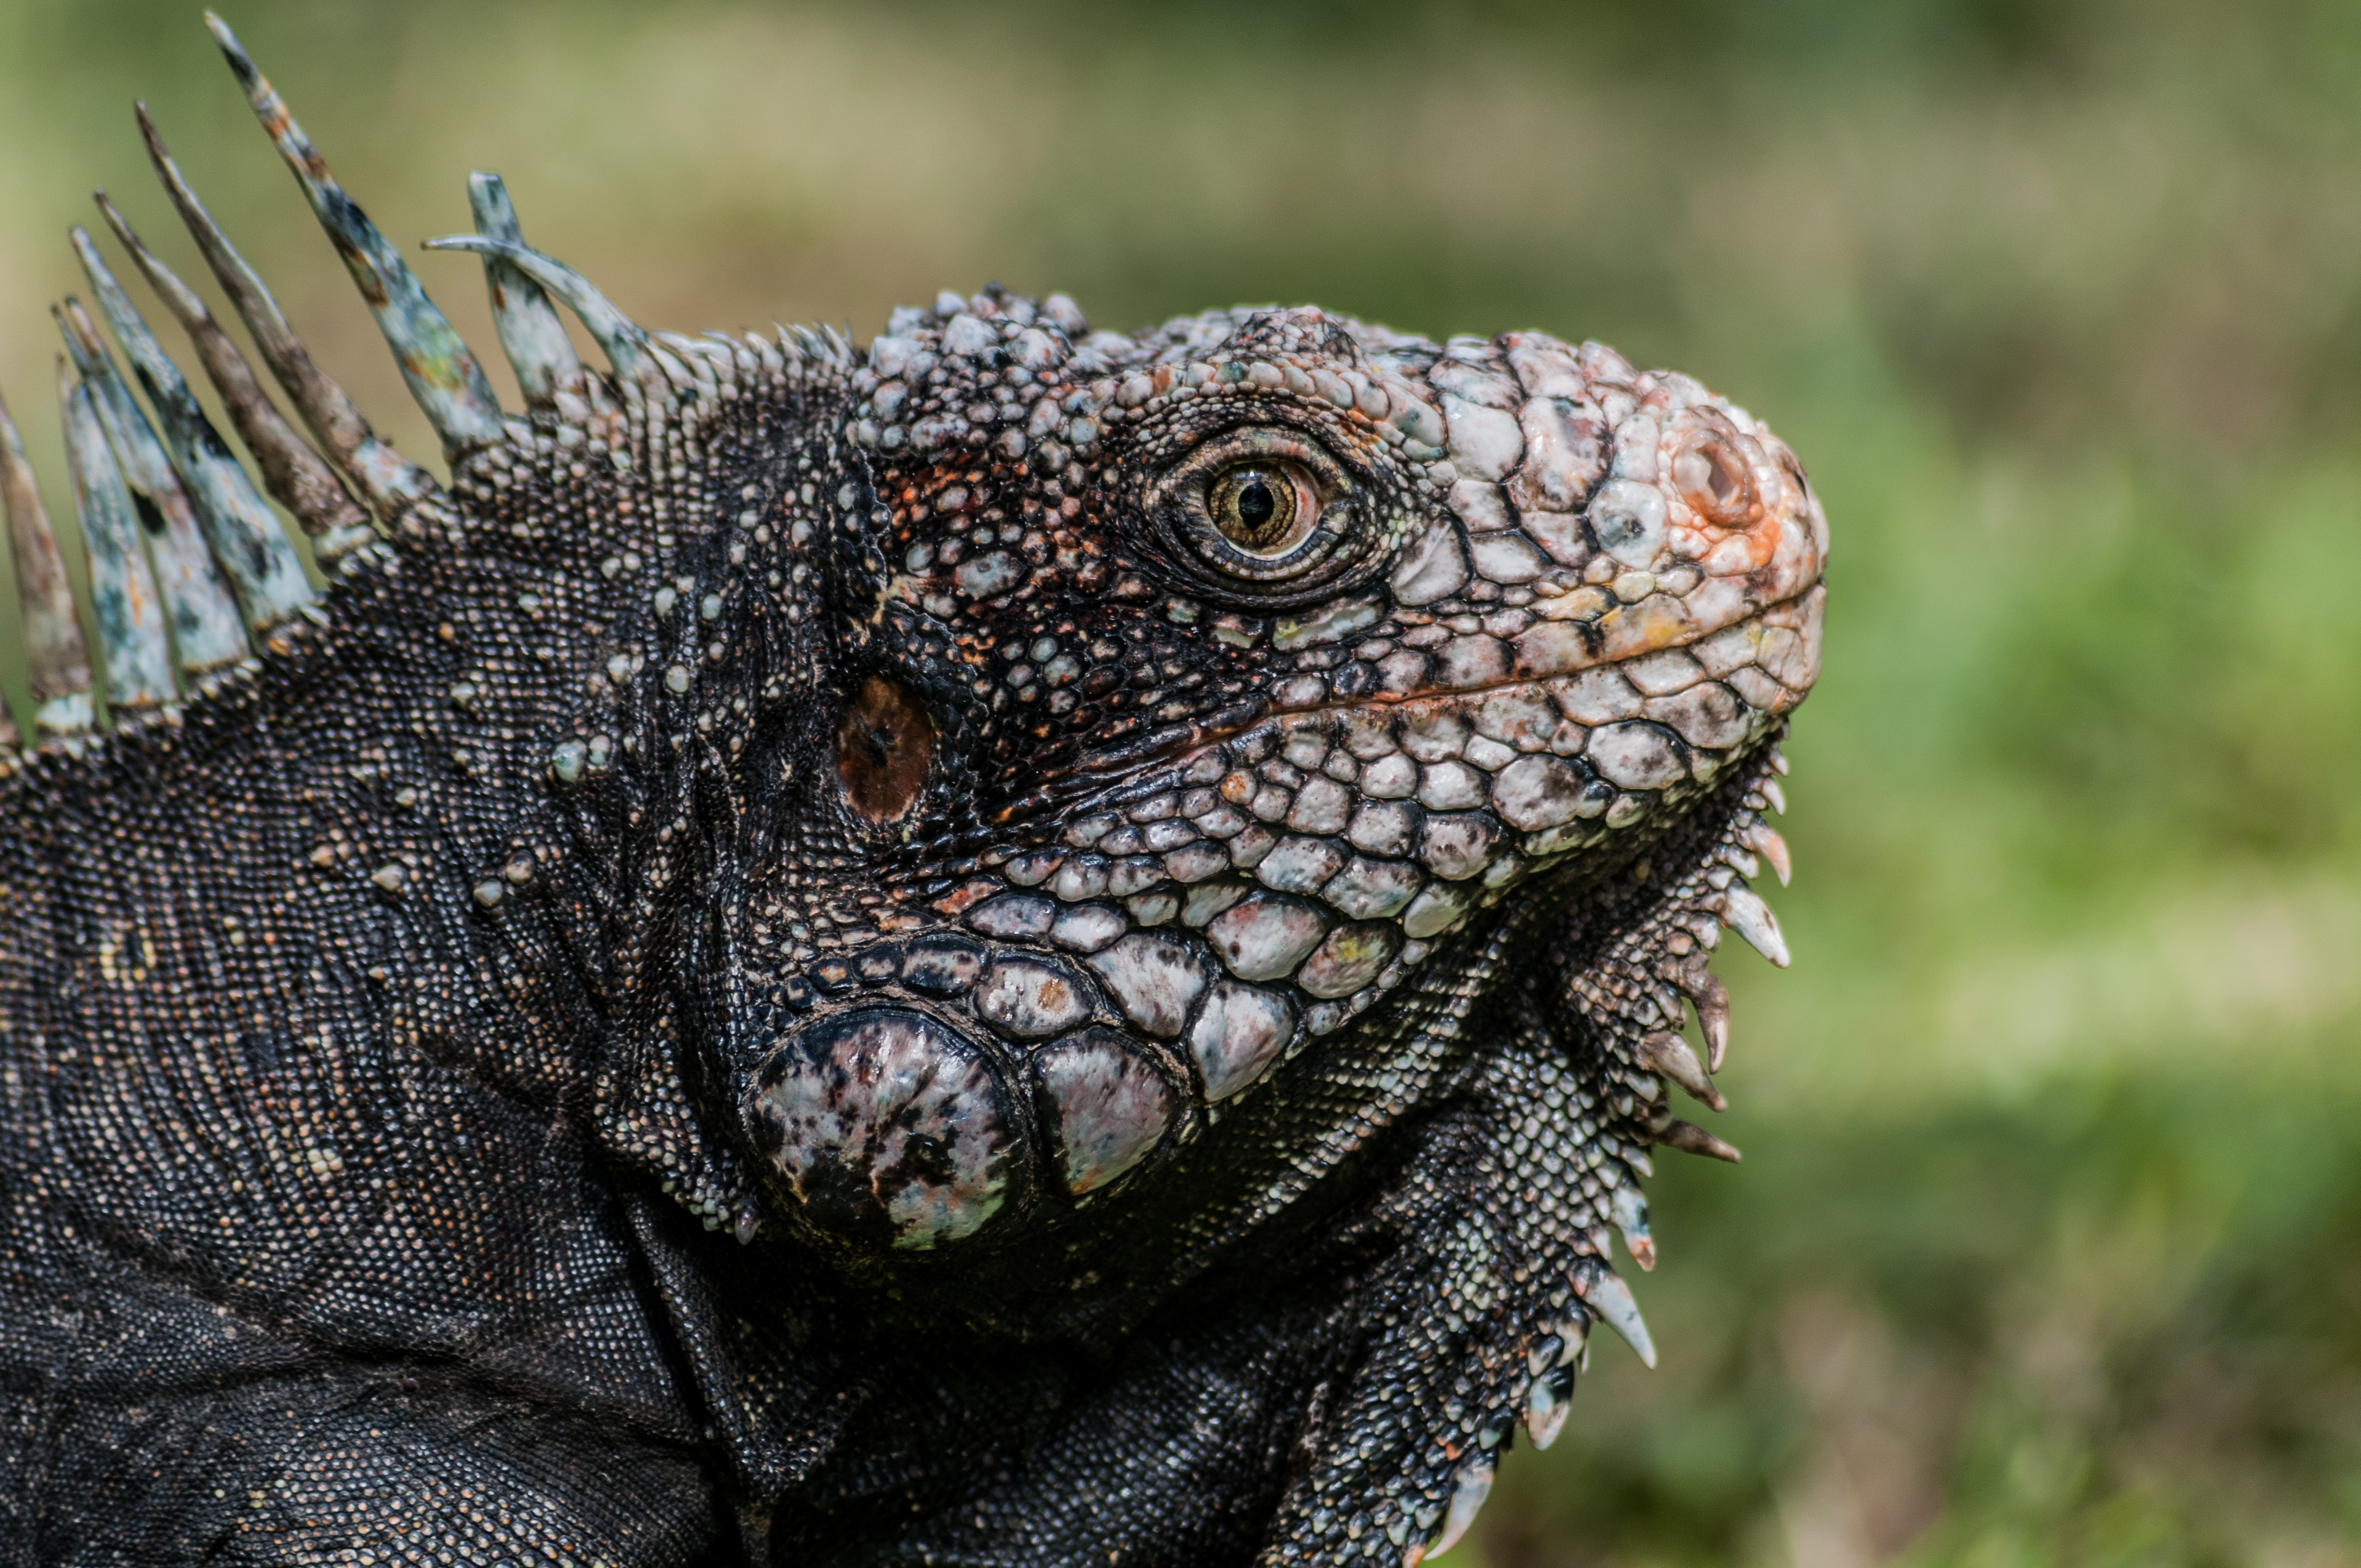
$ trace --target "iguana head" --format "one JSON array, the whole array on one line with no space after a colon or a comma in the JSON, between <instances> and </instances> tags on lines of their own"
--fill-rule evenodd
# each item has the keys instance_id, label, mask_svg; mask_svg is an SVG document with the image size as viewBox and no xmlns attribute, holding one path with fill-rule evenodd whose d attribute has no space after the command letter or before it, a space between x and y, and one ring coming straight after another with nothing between
<instances>
[{"instance_id":1,"label":"iguana head","mask_svg":"<svg viewBox=\"0 0 2361 1568\"><path fill-rule=\"evenodd\" d=\"M1756 421L1683 376L1641 374L1604 347L1515 334L1439 345L1307 309L1218 312L1131 335L1088 334L1073 304L993 291L899 313L850 375L835 459L813 484L813 539L779 558L839 562L803 605L829 624L826 696L781 758L811 758L793 814L820 823L895 911L884 931L826 931L807 860L748 866L742 951L779 979L759 1010L730 1020L720 1044L769 1190L799 1223L873 1247L932 1249L1011 1231L1154 1175L1218 1113L1313 1041L1349 1033L1487 908L1620 859L1765 739L1815 676L1825 523L1795 457Z\"/></svg>"},{"instance_id":2,"label":"iguana head","mask_svg":"<svg viewBox=\"0 0 2361 1568\"><path fill-rule=\"evenodd\" d=\"M390 451L317 369L148 132L167 188L319 448L299 440L193 296L106 214L196 345L273 493L313 532L342 583L314 607L258 496L86 243L94 288L159 415L160 451L85 323L71 332L84 379L69 406L102 611L113 707L130 720L178 693L137 549L100 559L137 503L201 523L228 587L167 588L182 656L241 611L270 670L391 646L435 685L411 728L459 771L436 795L435 870L322 844L313 864L495 929L566 865L595 864L597 890L547 917L577 923L612 1036L597 1096L609 1145L740 1241L780 1233L851 1262L995 1254L1169 1181L1231 1113L1286 1088L1299 1055L1318 1047L1326 1085L1367 1075L1364 1104L1299 1091L1306 1146L1445 1081L1402 1054L1484 940L1599 878L1648 879L1647 848L1708 795L1720 846L1685 868L1657 968L1590 1010L1641 1141L1665 1135L1657 1079L1713 1091L1678 1028L1681 991L1697 999L1718 1058L1719 992L1700 966L1722 923L1781 957L1776 927L1738 873L1785 853L1747 795L1774 730L1816 677L1826 524L1798 463L1758 421L1691 380L1532 333L1436 344L1302 308L1218 312L1126 335L1091 332L1074 303L991 290L900 312L864 352L832 332L695 340L642 332L574 272L524 247L498 180L476 178L477 235L438 244L484 253L500 334L530 408L503 416L471 355L216 22L247 91L375 310L453 464L448 491ZM61 576L30 569L37 631L72 643ZM72 645L35 671L60 733L73 729ZM610 361L603 375L578 363L552 299L573 308ZM22 462L0 447L16 517ZM25 523L20 557L55 549Z\"/></svg>"}]
</instances>

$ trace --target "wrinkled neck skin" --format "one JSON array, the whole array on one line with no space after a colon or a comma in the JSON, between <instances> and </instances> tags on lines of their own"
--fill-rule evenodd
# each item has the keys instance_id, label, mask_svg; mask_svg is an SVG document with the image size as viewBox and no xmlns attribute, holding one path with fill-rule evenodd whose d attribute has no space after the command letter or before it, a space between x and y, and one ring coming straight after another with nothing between
<instances>
[{"instance_id":1,"label":"wrinkled neck skin","mask_svg":"<svg viewBox=\"0 0 2361 1568\"><path fill-rule=\"evenodd\" d=\"M676 499L666 459L684 425L731 425L710 458L790 498L812 464L800 444L844 395L818 371L754 404L604 415L595 450L576 429L542 428L533 445L462 458L452 492L414 506L379 542L339 561L323 616L280 628L259 659L215 680L183 706L124 718L114 734L50 748L0 782L0 1030L45 1042L64 1092L99 1098L104 1079L172 1093L137 1050L113 1059L76 1041L148 1039L224 1056L228 1070L258 1077L288 1068L324 1040L434 1063L513 1106L593 1122L593 1089L669 1062L699 932L691 919L732 829L796 809L780 788L699 788L705 709L674 699L665 674L724 637L676 579L796 575L791 601L817 604L829 555L819 539L792 544L782 519L762 565ZM830 662L824 617L796 611L763 655L783 670L730 752L792 737ZM263 1096L250 1130L259 1147L282 1110ZM717 828L711 839L677 828L690 815Z\"/></svg>"}]
</instances>

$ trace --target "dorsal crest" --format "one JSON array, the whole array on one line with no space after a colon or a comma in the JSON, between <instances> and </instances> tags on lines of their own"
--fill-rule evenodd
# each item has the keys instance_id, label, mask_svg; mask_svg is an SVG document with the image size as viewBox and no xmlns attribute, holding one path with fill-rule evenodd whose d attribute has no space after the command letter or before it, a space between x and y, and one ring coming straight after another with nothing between
<instances>
[{"instance_id":1,"label":"dorsal crest","mask_svg":"<svg viewBox=\"0 0 2361 1568\"><path fill-rule=\"evenodd\" d=\"M102 735L162 718L332 624L337 579L385 552L438 548L460 521L441 484L378 435L350 398L315 364L274 297L208 213L141 104L137 125L165 191L296 417L282 413L253 366L193 290L156 256L104 192L96 206L137 272L184 330L259 477L232 452L86 230L71 235L97 309L69 296L54 309L65 344L59 394L93 606L88 628L77 617L61 553L15 423L0 401L0 487L23 605L36 711L24 761L84 754ZM575 270L529 248L500 177L479 171L469 181L477 233L428 243L482 255L499 338L526 399L522 412L503 411L474 355L392 244L336 181L324 159L224 22L209 13L206 21L256 114L348 269L441 443L457 486L500 489L521 464L566 465L591 453L620 467L650 422L695 425L744 388L842 379L858 358L849 337L833 328L780 327L775 337L653 334L628 319ZM319 595L264 496L293 515L331 587ZM604 372L581 364L557 310L574 312L609 362ZM0 708L0 777L20 766L16 727Z\"/></svg>"}]
</instances>

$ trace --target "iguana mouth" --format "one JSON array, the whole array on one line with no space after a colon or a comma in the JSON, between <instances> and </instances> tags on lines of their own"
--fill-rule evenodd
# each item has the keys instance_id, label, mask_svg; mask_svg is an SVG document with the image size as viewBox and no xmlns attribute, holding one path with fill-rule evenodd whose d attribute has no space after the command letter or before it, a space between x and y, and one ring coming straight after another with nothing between
<instances>
[{"instance_id":1,"label":"iguana mouth","mask_svg":"<svg viewBox=\"0 0 2361 1568\"><path fill-rule=\"evenodd\" d=\"M1664 706L1662 702L1704 681L1726 684L1735 678L1745 683L1745 703L1775 719L1797 705L1817 674L1820 594L1817 578L1803 590L1719 626L1707 628L1655 648L1600 657L1543 673L1514 674L1494 681L1334 700L1272 718L1390 710L1398 714L1425 704L1474 703L1500 695L1543 691L1563 705L1586 677L1598 671L1632 671L1657 660L1656 671L1635 685L1642 696L1640 707L1625 711L1610 698L1605 707L1591 704L1567 716L1579 724L1593 725L1643 714L1653 721L1672 725L1692 745L1717 750L1730 750L1730 743L1717 744L1701 718ZM1227 740L1249 726L1206 735L1207 742ZM1675 656L1684 653L1697 661L1693 671Z\"/></svg>"},{"instance_id":2,"label":"iguana mouth","mask_svg":"<svg viewBox=\"0 0 2361 1568\"><path fill-rule=\"evenodd\" d=\"M1806 588L1726 622L1644 651L1599 657L1545 674L1512 674L1477 684L1333 698L1309 707L1193 728L1186 734L1096 766L1080 765L1053 777L997 815L1003 824L1015 823L1051 803L1064 807L1094 801L1109 805L1157 789L1172 763L1262 728L1359 714L1401 715L1436 705L1478 707L1486 700L1524 694L1546 694L1570 722L1588 728L1641 718L1674 729L1690 747L1727 752L1794 708L1817 678L1824 590L1817 576ZM1708 682L1738 696L1737 704L1672 700ZM1642 671L1642 682L1624 681L1629 696L1596 677L1599 671ZM1762 718L1744 737L1730 734L1750 710ZM1603 688L1595 695L1582 694L1586 684ZM1552 750L1537 739L1530 750Z\"/></svg>"}]
</instances>

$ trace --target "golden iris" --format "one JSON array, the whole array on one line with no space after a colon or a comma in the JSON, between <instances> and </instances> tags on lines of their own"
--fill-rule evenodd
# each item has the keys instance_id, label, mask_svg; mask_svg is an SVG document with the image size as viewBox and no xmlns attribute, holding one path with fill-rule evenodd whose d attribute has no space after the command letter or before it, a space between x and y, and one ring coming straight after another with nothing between
<instances>
[{"instance_id":1,"label":"golden iris","mask_svg":"<svg viewBox=\"0 0 2361 1568\"><path fill-rule=\"evenodd\" d=\"M1317 492L1290 465L1262 460L1235 465L1216 476L1207 493L1207 509L1217 530L1233 544L1254 555L1276 555L1292 548L1308 534L1318 514Z\"/></svg>"}]
</instances>

